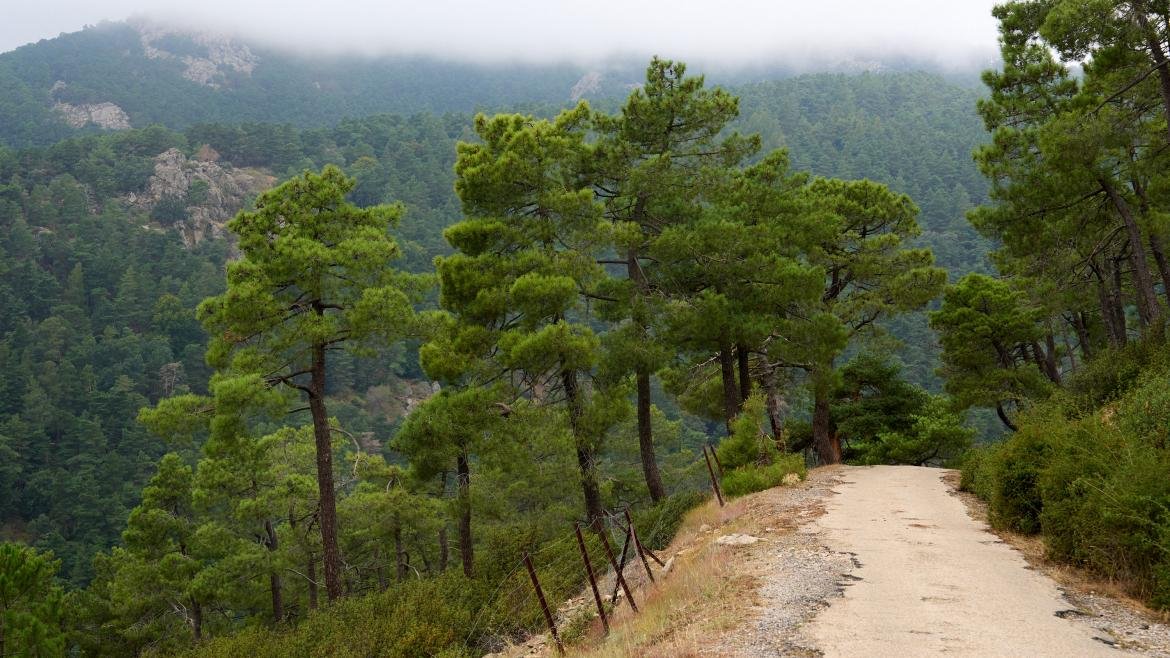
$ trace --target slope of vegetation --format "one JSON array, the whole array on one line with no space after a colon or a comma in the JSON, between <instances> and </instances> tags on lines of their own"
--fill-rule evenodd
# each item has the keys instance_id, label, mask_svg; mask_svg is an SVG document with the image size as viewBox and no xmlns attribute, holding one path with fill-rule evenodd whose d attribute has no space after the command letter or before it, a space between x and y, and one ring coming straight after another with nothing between
<instances>
[{"instance_id":1,"label":"slope of vegetation","mask_svg":"<svg viewBox=\"0 0 1170 658\"><path fill-rule=\"evenodd\" d=\"M988 501L992 524L1023 533L1042 533L1049 557L1081 566L1123 586L1160 609L1170 606L1170 485L1166 477L1170 456L1166 438L1170 406L1166 393L1170 380L1170 353L1160 340L1107 351L1067 381L1066 389L1027 410L1018 420L1018 430L1007 440L969 454L963 466L963 485Z\"/></svg>"},{"instance_id":2,"label":"slope of vegetation","mask_svg":"<svg viewBox=\"0 0 1170 658\"><path fill-rule=\"evenodd\" d=\"M991 185L991 203L970 213L969 219L982 233L1003 245L993 256L999 276L968 275L949 288L930 323L939 331L946 388L959 406L992 409L1011 434L1001 443L969 455L964 468L964 485L988 500L994 525L1043 536L1049 555L1117 581L1159 608L1170 606L1170 492L1165 475L1168 464L1166 389L1169 365L1165 331L1170 275L1165 250L1167 199L1166 146L1170 141L1170 77L1164 69L1170 37L1164 16L1143 3L1011 2L994 10L1000 24L1003 66L983 77L992 94L978 106L992 137L975 155ZM1079 78L1069 69L1087 61Z\"/></svg>"},{"instance_id":3,"label":"slope of vegetation","mask_svg":"<svg viewBox=\"0 0 1170 658\"><path fill-rule=\"evenodd\" d=\"M806 449L829 461L937 463L952 457L971 439L954 409L904 379L929 383L930 352L904 368L880 354L891 345L879 326L891 327L914 348L922 338L897 324L935 298L946 277L927 247L956 240L953 220L982 190L968 175L960 145L977 140L970 112L934 88L952 89L934 76L814 76L750 89L744 102L663 61L653 64L646 85L617 110L574 109L556 116L382 115L308 129L268 123L197 123L180 132L158 128L76 137L42 148L0 151L6 314L1 355L15 373L0 419L4 538L27 541L60 557L70 647L109 655L187 650L195 644L232 655L274 646L296 653L338 648L339 628L363 628L367 639L417 653L484 651L541 623L517 560L526 550L543 555L538 566L554 601L579 591L581 574L566 533L575 520L596 523L609 510L631 505L647 545L665 546L686 509L701 501L706 473L698 448L737 427L725 481L736 495L803 473ZM130 200L147 188L156 155L170 148L229 166L262 168L289 183L266 194L231 224L239 242L208 240L186 250L176 231L205 202L206 188L146 209ZM385 282L320 302L319 320L279 333L248 314L281 306L296 316L321 284L289 279L301 257L332 255L312 243L358 250L381 266L338 279ZM265 261L263 244L285 228L265 208L293 217L312 207L382 235L368 220L386 221L395 240L375 255L369 241L289 235L288 262ZM789 143L813 174L884 179L923 191L924 213L910 198L875 182L818 178L791 165L786 152L763 148ZM300 359L327 329L324 383L311 383ZM939 104L935 113L898 100L902 92ZM223 283L231 249L244 258ZM965 272L978 258L947 262ZM682 121L687 131L662 131L670 121ZM329 514L322 489L337 491ZM759 125L762 136L733 134Z\"/></svg>"},{"instance_id":4,"label":"slope of vegetation","mask_svg":"<svg viewBox=\"0 0 1170 658\"><path fill-rule=\"evenodd\" d=\"M155 45L176 56L149 58L144 48L139 28L129 23L106 23L0 54L0 77L6 92L0 103L0 141L15 146L47 145L75 133L51 108L58 101L77 105L110 102L125 110L132 126L144 127L157 124L181 130L198 123L249 121L292 124L302 127L329 125L340 119L382 113L469 112L486 107L514 106L518 103L564 103L582 71L574 67L482 66L411 57L385 58L306 56L259 47L249 48L256 61L252 71L240 71L224 65L213 87L184 77L183 55L207 56L206 48L193 40L193 35L174 33Z\"/></svg>"}]
</instances>

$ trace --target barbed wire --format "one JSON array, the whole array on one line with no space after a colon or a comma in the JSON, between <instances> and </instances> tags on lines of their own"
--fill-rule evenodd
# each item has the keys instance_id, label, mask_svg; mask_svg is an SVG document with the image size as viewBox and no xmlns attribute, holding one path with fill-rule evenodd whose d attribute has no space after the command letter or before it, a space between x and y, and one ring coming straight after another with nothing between
<instances>
[{"instance_id":1,"label":"barbed wire","mask_svg":"<svg viewBox=\"0 0 1170 658\"><path fill-rule=\"evenodd\" d=\"M481 607L464 640L467 646L486 619L501 613L518 622L513 630L518 630L525 623L524 619L539 609L532 583L527 577L521 578L505 591L505 587L525 568L524 557L531 559L549 603L550 613L556 616L564 600L574 598L587 576L578 551L559 551L567 543L576 541L576 529L558 534L540 544L539 548L527 551L496 584L491 594ZM597 548L590 552L597 581L608 578L613 571L613 586L615 590L619 587L619 577L624 579L626 568L637 561L640 552L639 545L645 539L655 540L667 521L668 514L660 507L654 523L648 530L636 528L633 509L629 504L606 511L601 520L604 531L613 551L614 563L605 555L596 555ZM611 603L616 603L616 594L606 597ZM631 523L627 525L624 518L628 511ZM707 486L696 490L706 493ZM593 524L582 524L582 529ZM597 570L598 565L605 565L601 570Z\"/></svg>"}]
</instances>

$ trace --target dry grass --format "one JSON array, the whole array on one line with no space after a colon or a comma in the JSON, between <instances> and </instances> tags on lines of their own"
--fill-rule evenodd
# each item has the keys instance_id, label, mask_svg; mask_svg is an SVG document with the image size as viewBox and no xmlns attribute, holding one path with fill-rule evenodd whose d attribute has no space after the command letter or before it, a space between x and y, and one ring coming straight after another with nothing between
<instances>
[{"instance_id":1,"label":"dry grass","mask_svg":"<svg viewBox=\"0 0 1170 658\"><path fill-rule=\"evenodd\" d=\"M787 485L728 501L722 508L714 500L687 513L670 547L656 553L662 560L674 559L670 573L664 574L655 566L656 583L648 583L640 564L625 572L639 610L637 614L624 604L610 615L610 634L606 637L600 620L576 617L561 629L569 657L684 657L716 654L729 634L735 634L756 611L759 584L752 563L752 549L715 545L714 541L720 536L735 533L769 536L791 533L800 523L819 516L820 506L812 503L780 511L776 501L784 499ZM502 658L529 658L557 655L549 637L543 635L493 655ZM588 601L581 614L592 617L592 595L586 590L580 594ZM825 468L822 477L831 477L835 470Z\"/></svg>"},{"instance_id":2,"label":"dry grass","mask_svg":"<svg viewBox=\"0 0 1170 658\"><path fill-rule=\"evenodd\" d=\"M671 546L659 554L662 558L675 557L671 572L658 578L658 582L633 593L640 611L635 614L627 605L618 610L611 620L611 634L603 637L600 621L595 621L588 634L568 650L570 656L612 657L645 656L649 658L697 656L710 637L735 626L742 618L754 587L751 579L736 573L730 552L713 544L714 538L732 531L747 508L749 497L730 502L722 508L713 501L689 513ZM704 525L721 531L701 532Z\"/></svg>"}]
</instances>

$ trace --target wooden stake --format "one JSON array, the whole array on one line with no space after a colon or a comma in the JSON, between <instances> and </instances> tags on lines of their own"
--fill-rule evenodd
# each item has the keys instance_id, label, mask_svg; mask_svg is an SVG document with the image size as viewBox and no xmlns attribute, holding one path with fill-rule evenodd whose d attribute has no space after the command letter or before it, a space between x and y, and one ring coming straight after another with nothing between
<instances>
[{"instance_id":1,"label":"wooden stake","mask_svg":"<svg viewBox=\"0 0 1170 658\"><path fill-rule=\"evenodd\" d=\"M709 449L716 466L718 475L721 480L724 474L720 460L719 460L715 446L710 446Z\"/></svg>"},{"instance_id":2,"label":"wooden stake","mask_svg":"<svg viewBox=\"0 0 1170 658\"><path fill-rule=\"evenodd\" d=\"M703 446L705 460L710 477L713 490L718 500L720 507L724 506L724 502L719 484L714 471L711 460L708 454L706 445Z\"/></svg>"},{"instance_id":3,"label":"wooden stake","mask_svg":"<svg viewBox=\"0 0 1170 658\"><path fill-rule=\"evenodd\" d=\"M524 562L526 566L544 615L552 636L556 644L559 653L564 655L564 648L557 631L554 619L549 608L530 557L526 552L524 558Z\"/></svg>"},{"instance_id":4,"label":"wooden stake","mask_svg":"<svg viewBox=\"0 0 1170 658\"><path fill-rule=\"evenodd\" d=\"M587 550L584 542L579 523L575 523L574 527L577 540L587 576L593 593L600 618L603 624L605 635L609 634L609 625L603 602L596 581L595 576Z\"/></svg>"},{"instance_id":5,"label":"wooden stake","mask_svg":"<svg viewBox=\"0 0 1170 658\"><path fill-rule=\"evenodd\" d=\"M637 554L643 564L648 577L652 583L655 581L652 571L644 553L628 508L625 508L624 514L628 524L631 537Z\"/></svg>"},{"instance_id":6,"label":"wooden stake","mask_svg":"<svg viewBox=\"0 0 1170 658\"><path fill-rule=\"evenodd\" d=\"M622 549L618 561L618 567L624 576L624 568L627 562L627 558L630 541L630 534L628 528L623 528L620 523L614 520L614 524L623 531L624 535ZM610 600L615 602L619 587L619 582L615 579L613 590Z\"/></svg>"},{"instance_id":7,"label":"wooden stake","mask_svg":"<svg viewBox=\"0 0 1170 658\"><path fill-rule=\"evenodd\" d=\"M622 574L622 570L615 557L611 547L604 526L599 533L603 547L607 555L609 561L615 572L615 577L617 582L623 590L632 609L636 612L639 611L637 607L630 590Z\"/></svg>"}]
</instances>

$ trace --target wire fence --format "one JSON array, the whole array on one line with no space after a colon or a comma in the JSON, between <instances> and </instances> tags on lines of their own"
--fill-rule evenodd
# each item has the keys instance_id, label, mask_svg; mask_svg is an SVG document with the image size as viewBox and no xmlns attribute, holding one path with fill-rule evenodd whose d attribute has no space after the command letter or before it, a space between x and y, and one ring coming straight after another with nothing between
<instances>
[{"instance_id":1,"label":"wire fence","mask_svg":"<svg viewBox=\"0 0 1170 658\"><path fill-rule=\"evenodd\" d=\"M490 625L498 639L520 640L543 623L561 654L564 650L559 627L576 616L600 619L605 633L609 632L609 613L624 601L636 613L635 589L639 583L653 583L664 574L665 563L646 542L647 538L660 539L666 523L675 523L679 520L661 508L648 531L637 527L635 515L628 505L610 511L592 523L573 522L572 528L537 547L522 552L495 586L477 614L465 638L465 644L472 645L478 633ZM719 481L722 471L717 457L704 446L704 458L709 476L709 489L722 507L724 503ZM631 565L637 565L639 575L628 577ZM657 578L652 563L659 568Z\"/></svg>"}]
</instances>

